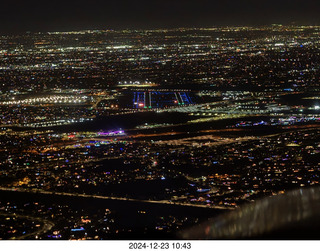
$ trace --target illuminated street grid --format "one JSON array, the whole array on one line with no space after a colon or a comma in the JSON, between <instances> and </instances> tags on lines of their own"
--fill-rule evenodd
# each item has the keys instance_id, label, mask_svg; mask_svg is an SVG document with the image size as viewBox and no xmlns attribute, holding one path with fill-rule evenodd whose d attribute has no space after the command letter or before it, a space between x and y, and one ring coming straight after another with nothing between
<instances>
[{"instance_id":1,"label":"illuminated street grid","mask_svg":"<svg viewBox=\"0 0 320 251\"><path fill-rule=\"evenodd\" d=\"M255 207L246 206L260 199L288 193L291 189L305 188L319 184L320 128L320 80L319 26L274 25L262 27L226 27L143 30L91 30L68 32L50 32L0 36L0 217L0 239L126 239L148 236L152 238L174 238L177 232L226 211L245 212ZM229 229L230 236L239 236L243 225ZM223 238L216 226L212 225L212 233Z\"/></svg>"}]
</instances>

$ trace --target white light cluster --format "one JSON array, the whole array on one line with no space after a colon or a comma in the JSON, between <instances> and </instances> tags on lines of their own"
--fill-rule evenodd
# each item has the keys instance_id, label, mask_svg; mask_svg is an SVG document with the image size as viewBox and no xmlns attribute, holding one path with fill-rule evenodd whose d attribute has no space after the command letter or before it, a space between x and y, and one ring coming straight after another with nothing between
<instances>
[{"instance_id":1,"label":"white light cluster","mask_svg":"<svg viewBox=\"0 0 320 251\"><path fill-rule=\"evenodd\" d=\"M42 104L48 103L52 104L63 103L72 103L74 104L81 103L85 102L87 97L85 96L81 97L71 96L58 96L54 95L56 96L44 97L38 98L34 98L19 100L8 101L0 102L0 105L14 105L29 104L44 103Z\"/></svg>"}]
</instances>

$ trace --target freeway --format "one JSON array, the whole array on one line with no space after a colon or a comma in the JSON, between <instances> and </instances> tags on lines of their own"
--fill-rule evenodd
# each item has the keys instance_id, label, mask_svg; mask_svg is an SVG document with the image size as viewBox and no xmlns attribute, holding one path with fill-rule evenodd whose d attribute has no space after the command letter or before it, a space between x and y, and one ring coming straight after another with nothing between
<instances>
[{"instance_id":1,"label":"freeway","mask_svg":"<svg viewBox=\"0 0 320 251\"><path fill-rule=\"evenodd\" d=\"M250 136L241 137L235 138L223 138L218 136L212 135L204 135L200 136L192 137L179 139L169 140L162 140L154 142L157 144L168 145L182 145L186 146L187 145L196 146L200 146L204 145L209 146L218 146L230 144L238 142L239 143L258 139L258 137ZM201 142L196 142L199 141Z\"/></svg>"},{"instance_id":2,"label":"freeway","mask_svg":"<svg viewBox=\"0 0 320 251\"><path fill-rule=\"evenodd\" d=\"M27 215L12 214L4 213L0 213L0 216L10 217L23 218L29 220L31 220L36 222L40 222L44 225L36 231L23 235L17 237L13 237L10 239L14 240L17 240L26 239L30 237L40 235L47 232L51 230L55 224L54 223L50 221L39 217L35 217Z\"/></svg>"},{"instance_id":3,"label":"freeway","mask_svg":"<svg viewBox=\"0 0 320 251\"><path fill-rule=\"evenodd\" d=\"M0 187L0 191L22 192L33 193L47 194L63 196L76 197L93 198L97 199L110 200L127 201L136 202L147 203L160 204L164 204L177 206L196 207L205 208L229 210L234 208L232 208L223 206L213 205L207 205L195 204L187 203L175 202L168 200L142 200L130 198L117 197L111 196L106 196L87 194L72 193L60 192L48 191L40 189L32 189L16 188L12 188Z\"/></svg>"}]
</instances>

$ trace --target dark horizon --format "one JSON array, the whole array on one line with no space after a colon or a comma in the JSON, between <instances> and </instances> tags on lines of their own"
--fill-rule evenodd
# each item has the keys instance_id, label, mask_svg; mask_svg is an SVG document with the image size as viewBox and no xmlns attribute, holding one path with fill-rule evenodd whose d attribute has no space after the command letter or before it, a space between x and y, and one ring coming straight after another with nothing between
<instances>
[{"instance_id":1,"label":"dark horizon","mask_svg":"<svg viewBox=\"0 0 320 251\"><path fill-rule=\"evenodd\" d=\"M269 25L275 23L284 24L284 25L293 23L305 25L315 25L320 24L320 16L317 14L320 9L320 2L309 0L304 1L298 0L281 0L277 1L273 0L260 2L249 0L238 1L234 0L219 1L197 0L176 1L162 0L151 1L141 0L134 1L121 0L112 2L108 1L94 0L90 1L84 0L63 2L59 0L51 3L44 3L38 0L26 1L16 0L4 3L2 8L3 12L0 18L0 34L14 34L27 32L64 31L94 29L139 29L162 28L195 27L229 26L252 25Z\"/></svg>"}]
</instances>

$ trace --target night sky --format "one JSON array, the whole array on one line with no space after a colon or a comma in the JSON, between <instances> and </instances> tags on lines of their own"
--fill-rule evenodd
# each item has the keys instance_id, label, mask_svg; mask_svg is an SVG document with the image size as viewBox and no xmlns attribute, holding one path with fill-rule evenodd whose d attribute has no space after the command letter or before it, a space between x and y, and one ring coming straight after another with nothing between
<instances>
[{"instance_id":1,"label":"night sky","mask_svg":"<svg viewBox=\"0 0 320 251\"><path fill-rule=\"evenodd\" d=\"M275 23L289 24L293 22L297 24L320 24L320 0L314 0L202 0L122 0L113 1L107 0L87 0L69 1L27 0L23 1L11 0L1 4L0 27L0 33L18 33L28 31L62 31L88 29L154 28L189 27L210 27L220 25L261 25Z\"/></svg>"}]
</instances>

